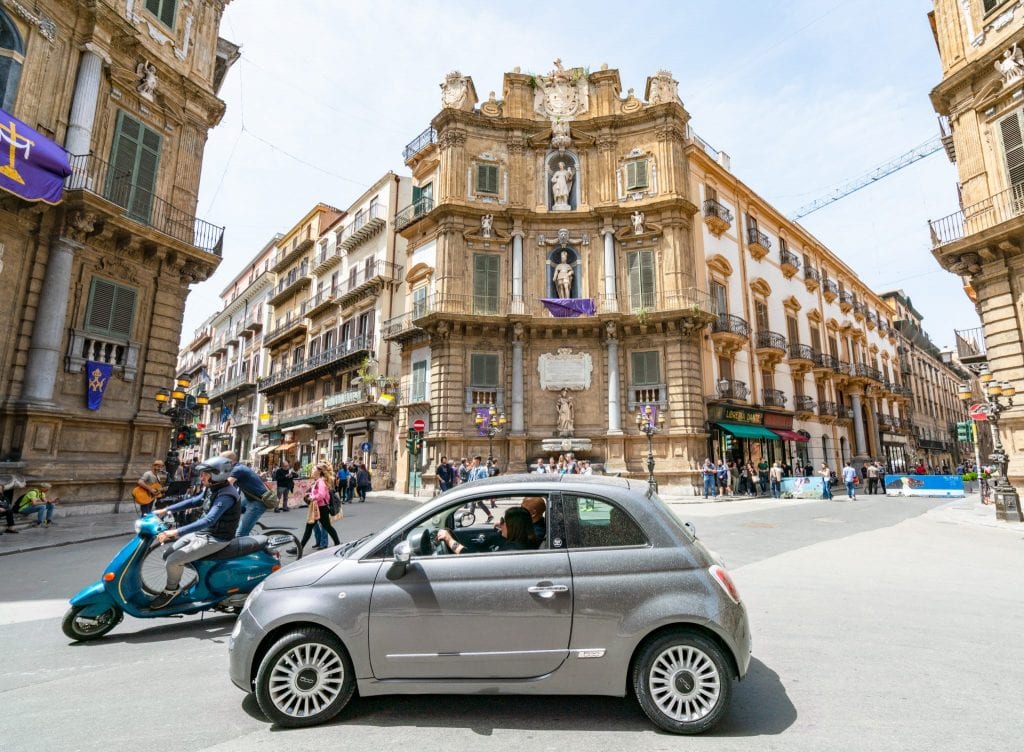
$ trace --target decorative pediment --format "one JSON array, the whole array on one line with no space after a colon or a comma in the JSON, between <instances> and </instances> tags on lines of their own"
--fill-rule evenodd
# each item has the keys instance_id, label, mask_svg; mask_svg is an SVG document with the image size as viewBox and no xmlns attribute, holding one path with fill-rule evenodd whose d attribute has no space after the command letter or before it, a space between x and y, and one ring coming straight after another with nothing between
<instances>
[{"instance_id":1,"label":"decorative pediment","mask_svg":"<svg viewBox=\"0 0 1024 752\"><path fill-rule=\"evenodd\" d=\"M799 301L796 297L792 295L783 300L783 306L788 310L795 312L801 310L802 306Z\"/></svg>"},{"instance_id":2,"label":"decorative pediment","mask_svg":"<svg viewBox=\"0 0 1024 752\"><path fill-rule=\"evenodd\" d=\"M755 293L768 298L771 294L772 290L767 281L759 277L750 282L750 288Z\"/></svg>"},{"instance_id":3,"label":"decorative pediment","mask_svg":"<svg viewBox=\"0 0 1024 752\"><path fill-rule=\"evenodd\" d=\"M838 321L834 318L829 318L826 323L827 328L832 331L837 331L840 327Z\"/></svg>"},{"instance_id":4,"label":"decorative pediment","mask_svg":"<svg viewBox=\"0 0 1024 752\"><path fill-rule=\"evenodd\" d=\"M637 232L633 221L630 225L619 228L615 233L615 237L620 243L641 242L655 238L663 235L663 226L657 223L643 221L641 227L641 231Z\"/></svg>"},{"instance_id":5,"label":"decorative pediment","mask_svg":"<svg viewBox=\"0 0 1024 752\"><path fill-rule=\"evenodd\" d=\"M433 276L435 269L431 266L422 262L414 265L407 271L405 280L409 285L413 285L425 279L428 279Z\"/></svg>"},{"instance_id":6,"label":"decorative pediment","mask_svg":"<svg viewBox=\"0 0 1024 752\"><path fill-rule=\"evenodd\" d=\"M807 315L808 320L813 322L820 325L822 318L821 313L816 309L812 309Z\"/></svg>"},{"instance_id":7,"label":"decorative pediment","mask_svg":"<svg viewBox=\"0 0 1024 752\"><path fill-rule=\"evenodd\" d=\"M706 263L709 269L722 275L728 277L732 275L734 270L730 262L725 257L720 254L715 254L707 259Z\"/></svg>"}]
</instances>

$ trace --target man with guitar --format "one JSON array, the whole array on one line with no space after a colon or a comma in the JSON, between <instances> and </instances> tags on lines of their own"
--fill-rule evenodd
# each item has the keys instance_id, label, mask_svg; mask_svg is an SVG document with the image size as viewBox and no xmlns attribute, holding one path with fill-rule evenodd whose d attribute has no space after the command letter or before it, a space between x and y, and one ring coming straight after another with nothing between
<instances>
[{"instance_id":1,"label":"man with guitar","mask_svg":"<svg viewBox=\"0 0 1024 752\"><path fill-rule=\"evenodd\" d=\"M148 514L152 511L154 502L161 494L163 488L167 481L167 476L164 470L164 463L159 460L154 460L151 469L145 472L132 490L133 497L139 508L140 516Z\"/></svg>"}]
</instances>

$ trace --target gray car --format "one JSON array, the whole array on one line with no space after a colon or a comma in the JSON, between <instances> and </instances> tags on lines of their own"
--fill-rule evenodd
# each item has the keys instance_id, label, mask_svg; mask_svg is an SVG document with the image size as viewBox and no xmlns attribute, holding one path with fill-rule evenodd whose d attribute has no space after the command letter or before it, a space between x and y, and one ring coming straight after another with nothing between
<instances>
[{"instance_id":1,"label":"gray car","mask_svg":"<svg viewBox=\"0 0 1024 752\"><path fill-rule=\"evenodd\" d=\"M357 691L363 696L391 694L503 694L624 696L632 690L652 722L673 733L699 733L713 726L727 711L734 682L746 674L752 645L746 611L726 570L643 482L578 476L510 475L464 484L439 496L382 531L294 563L272 575L250 595L230 638L230 674L235 685L255 695L263 712L280 726L312 726L337 716Z\"/></svg>"}]
</instances>

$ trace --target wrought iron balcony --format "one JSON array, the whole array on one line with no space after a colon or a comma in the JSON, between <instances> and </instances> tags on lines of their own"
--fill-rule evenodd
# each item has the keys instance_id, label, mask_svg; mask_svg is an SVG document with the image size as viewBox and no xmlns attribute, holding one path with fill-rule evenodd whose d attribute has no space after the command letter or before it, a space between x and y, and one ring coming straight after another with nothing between
<instances>
[{"instance_id":1,"label":"wrought iron balcony","mask_svg":"<svg viewBox=\"0 0 1024 752\"><path fill-rule=\"evenodd\" d=\"M368 265L364 265L346 280L338 284L336 295L339 305L345 307L358 300L362 299L367 295L379 292L385 285L399 282L401 278L402 267L382 260L376 259Z\"/></svg>"},{"instance_id":2,"label":"wrought iron balcony","mask_svg":"<svg viewBox=\"0 0 1024 752\"><path fill-rule=\"evenodd\" d=\"M312 266L312 273L319 276L336 264L340 262L342 255L338 248L337 244L332 243L323 248L314 258Z\"/></svg>"},{"instance_id":3,"label":"wrought iron balcony","mask_svg":"<svg viewBox=\"0 0 1024 752\"><path fill-rule=\"evenodd\" d=\"M769 253L771 248L771 241L768 235L754 227L747 227L747 240L748 248L753 256L757 259L761 259Z\"/></svg>"},{"instance_id":4,"label":"wrought iron balcony","mask_svg":"<svg viewBox=\"0 0 1024 752\"><path fill-rule=\"evenodd\" d=\"M956 341L958 357L963 364L968 365L982 363L987 361L986 341L983 328L979 327L974 329L962 330L955 330Z\"/></svg>"},{"instance_id":5,"label":"wrought iron balcony","mask_svg":"<svg viewBox=\"0 0 1024 752\"><path fill-rule=\"evenodd\" d=\"M749 390L745 382L729 379L720 379L716 382L717 394L720 399L746 400L749 394Z\"/></svg>"},{"instance_id":6,"label":"wrought iron balcony","mask_svg":"<svg viewBox=\"0 0 1024 752\"><path fill-rule=\"evenodd\" d=\"M784 352L786 349L786 338L781 334L766 330L756 332L755 345L758 350L768 350Z\"/></svg>"},{"instance_id":7,"label":"wrought iron balcony","mask_svg":"<svg viewBox=\"0 0 1024 752\"><path fill-rule=\"evenodd\" d=\"M866 323L869 329L874 329L878 324L878 318L877 314L873 311L868 311L866 314Z\"/></svg>"},{"instance_id":8,"label":"wrought iron balcony","mask_svg":"<svg viewBox=\"0 0 1024 752\"><path fill-rule=\"evenodd\" d=\"M284 272L290 265L312 249L315 242L311 239L307 239L300 242L295 242L292 246L280 249L270 263L270 270L274 272Z\"/></svg>"},{"instance_id":9,"label":"wrought iron balcony","mask_svg":"<svg viewBox=\"0 0 1024 752\"><path fill-rule=\"evenodd\" d=\"M292 337L298 334L304 334L308 326L305 316L304 304L297 312L289 312L277 326L266 334L263 339L263 345L269 347L284 339Z\"/></svg>"},{"instance_id":10,"label":"wrought iron balcony","mask_svg":"<svg viewBox=\"0 0 1024 752\"><path fill-rule=\"evenodd\" d=\"M428 147L436 143L437 139L437 135L436 130L432 127L428 127L409 143L406 146L403 150L403 160L408 163L412 158Z\"/></svg>"},{"instance_id":11,"label":"wrought iron balcony","mask_svg":"<svg viewBox=\"0 0 1024 752\"><path fill-rule=\"evenodd\" d=\"M835 371L837 367L837 359L830 354L819 352L815 352L813 356L814 370L819 371Z\"/></svg>"},{"instance_id":12,"label":"wrought iron balcony","mask_svg":"<svg viewBox=\"0 0 1024 752\"><path fill-rule=\"evenodd\" d=\"M1024 183L1019 183L1003 191L941 219L929 221L929 226L933 248L937 248L964 238L996 227L1001 224L1024 214Z\"/></svg>"},{"instance_id":13,"label":"wrought iron balcony","mask_svg":"<svg viewBox=\"0 0 1024 752\"><path fill-rule=\"evenodd\" d=\"M839 413L839 408L838 404L832 401L823 401L818 404L818 415L825 417L837 417Z\"/></svg>"},{"instance_id":14,"label":"wrought iron balcony","mask_svg":"<svg viewBox=\"0 0 1024 752\"><path fill-rule=\"evenodd\" d=\"M344 360L356 362L372 349L373 334L365 334L351 338L346 341L274 373L259 381L259 391L264 392L279 389L299 379L304 380L315 372L321 372L337 366Z\"/></svg>"},{"instance_id":15,"label":"wrought iron balcony","mask_svg":"<svg viewBox=\"0 0 1024 752\"><path fill-rule=\"evenodd\" d=\"M820 284L821 278L821 274L817 268L810 266L804 266L804 276L805 280Z\"/></svg>"},{"instance_id":16,"label":"wrought iron balcony","mask_svg":"<svg viewBox=\"0 0 1024 752\"><path fill-rule=\"evenodd\" d=\"M881 373L880 370L864 363L856 363L852 375L878 382L882 381Z\"/></svg>"},{"instance_id":17,"label":"wrought iron balcony","mask_svg":"<svg viewBox=\"0 0 1024 752\"><path fill-rule=\"evenodd\" d=\"M797 343L790 343L787 350L788 359L792 365L799 365L804 364L804 367L815 362L815 354L810 346Z\"/></svg>"},{"instance_id":18,"label":"wrought iron balcony","mask_svg":"<svg viewBox=\"0 0 1024 752\"><path fill-rule=\"evenodd\" d=\"M357 213L351 224L347 225L342 231L339 243L344 248L350 251L364 241L375 234L386 225L386 211L382 205L374 204L365 211Z\"/></svg>"},{"instance_id":19,"label":"wrought iron balcony","mask_svg":"<svg viewBox=\"0 0 1024 752\"><path fill-rule=\"evenodd\" d=\"M421 310L408 312L392 318L384 322L382 326L382 339L390 341L403 342L426 336L424 330L413 324L414 320L426 314L426 307Z\"/></svg>"},{"instance_id":20,"label":"wrought iron balcony","mask_svg":"<svg viewBox=\"0 0 1024 752\"><path fill-rule=\"evenodd\" d=\"M787 278L795 275L800 268L801 264L800 259L796 253L783 249L780 253L781 269L783 273Z\"/></svg>"},{"instance_id":21,"label":"wrought iron balcony","mask_svg":"<svg viewBox=\"0 0 1024 752\"><path fill-rule=\"evenodd\" d=\"M113 168L100 158L90 155L70 155L69 160L73 173L65 180L65 188L67 192L80 191L100 197L123 210L119 215L130 221L152 229L168 237L192 247L220 257L222 253L224 228L196 218L192 211L175 206L156 195L139 187L131 171Z\"/></svg>"},{"instance_id":22,"label":"wrought iron balcony","mask_svg":"<svg viewBox=\"0 0 1024 752\"><path fill-rule=\"evenodd\" d=\"M762 403L764 406L779 407L786 407L786 398L785 394L782 390L772 389L763 389L763 399Z\"/></svg>"},{"instance_id":23,"label":"wrought iron balcony","mask_svg":"<svg viewBox=\"0 0 1024 752\"><path fill-rule=\"evenodd\" d=\"M704 220L709 229L714 235L719 236L732 225L733 219L733 214L728 208L715 199L706 199L703 204L703 212Z\"/></svg>"},{"instance_id":24,"label":"wrought iron balcony","mask_svg":"<svg viewBox=\"0 0 1024 752\"><path fill-rule=\"evenodd\" d=\"M420 199L406 207L397 213L395 220L395 230L400 231L417 221L433 210L434 206L433 198L429 197L421 197Z\"/></svg>"},{"instance_id":25,"label":"wrought iron balcony","mask_svg":"<svg viewBox=\"0 0 1024 752\"><path fill-rule=\"evenodd\" d=\"M813 398L805 395L798 395L794 397L795 411L797 412L804 413L814 413L816 408L816 403Z\"/></svg>"},{"instance_id":26,"label":"wrought iron balcony","mask_svg":"<svg viewBox=\"0 0 1024 752\"><path fill-rule=\"evenodd\" d=\"M307 274L300 274L296 271L287 275L287 277L279 281L278 285L272 290L271 295L267 301L270 305L277 306L299 291L311 285L313 279Z\"/></svg>"},{"instance_id":27,"label":"wrought iron balcony","mask_svg":"<svg viewBox=\"0 0 1024 752\"><path fill-rule=\"evenodd\" d=\"M845 312L849 312L853 308L855 300L853 292L846 290L840 290L839 297L840 308Z\"/></svg>"},{"instance_id":28,"label":"wrought iron balcony","mask_svg":"<svg viewBox=\"0 0 1024 752\"><path fill-rule=\"evenodd\" d=\"M247 371L239 376L224 380L218 383L214 383L209 391L209 398L222 397L232 392L244 390L248 388L255 388L257 379Z\"/></svg>"},{"instance_id":29,"label":"wrought iron balcony","mask_svg":"<svg viewBox=\"0 0 1024 752\"><path fill-rule=\"evenodd\" d=\"M835 301L839 295L840 290L837 282L823 277L822 286L823 294L826 300L831 303Z\"/></svg>"},{"instance_id":30,"label":"wrought iron balcony","mask_svg":"<svg viewBox=\"0 0 1024 752\"><path fill-rule=\"evenodd\" d=\"M596 297L598 313L619 313L636 316L664 313L685 313L702 320L702 324L712 320L715 316L711 299L709 294L695 287L690 287L677 290L658 290L638 295L623 294L611 299L603 294ZM528 301L521 301L525 312L543 316L551 316L545 309L537 313Z\"/></svg>"},{"instance_id":31,"label":"wrought iron balcony","mask_svg":"<svg viewBox=\"0 0 1024 752\"><path fill-rule=\"evenodd\" d=\"M712 334L721 334L734 335L745 338L749 337L750 331L748 323L741 317L730 314L720 313L712 323Z\"/></svg>"}]
</instances>

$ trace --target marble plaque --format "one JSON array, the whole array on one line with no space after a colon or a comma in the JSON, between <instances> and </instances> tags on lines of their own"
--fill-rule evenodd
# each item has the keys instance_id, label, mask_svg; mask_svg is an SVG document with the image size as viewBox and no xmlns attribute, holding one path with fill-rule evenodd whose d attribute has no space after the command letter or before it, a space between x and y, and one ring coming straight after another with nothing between
<instances>
[{"instance_id":1,"label":"marble plaque","mask_svg":"<svg viewBox=\"0 0 1024 752\"><path fill-rule=\"evenodd\" d=\"M545 353L538 358L538 370L542 389L557 391L564 389L576 391L589 389L591 385L592 359L589 353L572 353L571 348L559 348L557 353Z\"/></svg>"},{"instance_id":2,"label":"marble plaque","mask_svg":"<svg viewBox=\"0 0 1024 752\"><path fill-rule=\"evenodd\" d=\"M548 439L542 440L542 449L546 452L587 451L592 450L592 440L588 439L562 438L556 439Z\"/></svg>"}]
</instances>

